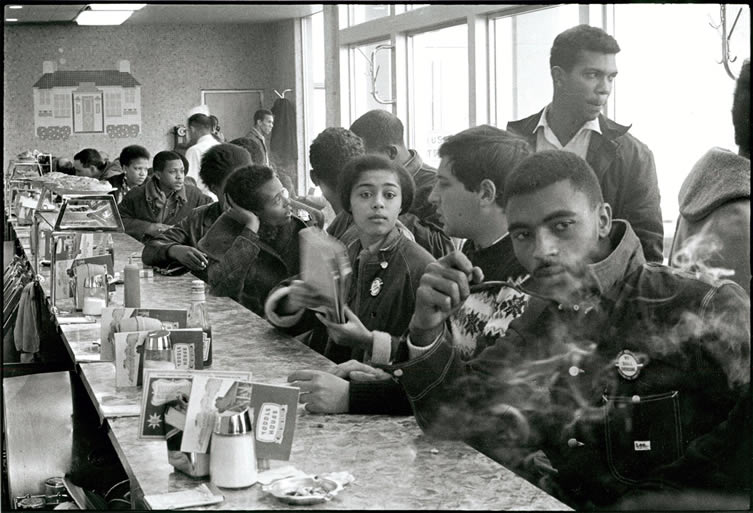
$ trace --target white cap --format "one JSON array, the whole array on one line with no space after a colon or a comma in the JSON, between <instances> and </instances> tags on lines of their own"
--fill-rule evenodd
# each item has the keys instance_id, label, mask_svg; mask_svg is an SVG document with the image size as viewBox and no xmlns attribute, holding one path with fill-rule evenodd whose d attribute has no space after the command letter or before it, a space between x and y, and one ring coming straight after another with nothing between
<instances>
[{"instance_id":1,"label":"white cap","mask_svg":"<svg viewBox=\"0 0 753 513\"><path fill-rule=\"evenodd\" d=\"M197 114L203 114L209 116L210 114L208 106L206 104L203 104L196 106L189 110L188 115L189 119L192 115Z\"/></svg>"}]
</instances>

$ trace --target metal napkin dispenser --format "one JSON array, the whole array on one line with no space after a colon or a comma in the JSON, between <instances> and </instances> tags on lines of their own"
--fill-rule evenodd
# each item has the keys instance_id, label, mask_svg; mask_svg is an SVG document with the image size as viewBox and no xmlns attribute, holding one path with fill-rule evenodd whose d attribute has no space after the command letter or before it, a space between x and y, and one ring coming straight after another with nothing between
<instances>
[{"instance_id":1,"label":"metal napkin dispenser","mask_svg":"<svg viewBox=\"0 0 753 513\"><path fill-rule=\"evenodd\" d=\"M82 310L84 305L84 297L96 297L104 300L106 306L109 302L108 285L111 278L107 273L107 266L87 263L74 267L71 272L72 276L71 284L72 288L71 294L74 298L74 302L76 310Z\"/></svg>"}]
</instances>

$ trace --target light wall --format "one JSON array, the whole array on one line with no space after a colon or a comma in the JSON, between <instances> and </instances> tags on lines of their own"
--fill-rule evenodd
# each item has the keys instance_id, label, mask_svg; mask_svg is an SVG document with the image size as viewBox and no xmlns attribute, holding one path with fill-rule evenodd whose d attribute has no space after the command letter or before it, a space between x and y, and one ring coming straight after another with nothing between
<instances>
[{"instance_id":1,"label":"light wall","mask_svg":"<svg viewBox=\"0 0 753 513\"><path fill-rule=\"evenodd\" d=\"M33 149L71 158L81 148L92 147L105 151L114 159L125 145L139 144L148 148L152 154L173 147L172 127L185 121L189 109L199 104L201 89L264 89L264 107L271 108L276 97L272 89L294 88L295 66L293 20L273 23L240 25L145 25L109 27L85 27L58 25L4 27L4 103L3 170L7 169L8 161L24 150ZM68 140L42 140L35 136L32 86L42 75L42 62L54 60L59 70L116 69L120 59L130 60L131 73L142 86L142 131L138 137L113 139L106 134L72 134ZM290 92L286 97L295 99Z\"/></svg>"}]
</instances>

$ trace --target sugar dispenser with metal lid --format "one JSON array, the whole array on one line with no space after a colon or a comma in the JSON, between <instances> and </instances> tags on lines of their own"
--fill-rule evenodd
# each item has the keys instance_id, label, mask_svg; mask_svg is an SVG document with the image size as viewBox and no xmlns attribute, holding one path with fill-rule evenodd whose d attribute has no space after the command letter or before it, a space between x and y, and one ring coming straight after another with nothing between
<instances>
[{"instance_id":1,"label":"sugar dispenser with metal lid","mask_svg":"<svg viewBox=\"0 0 753 513\"><path fill-rule=\"evenodd\" d=\"M170 334L168 330L162 329L160 330L152 331L147 334L144 344L144 357L143 368L145 372L148 369L174 369L175 365L173 360Z\"/></svg>"},{"instance_id":2,"label":"sugar dispenser with metal lid","mask_svg":"<svg viewBox=\"0 0 753 513\"><path fill-rule=\"evenodd\" d=\"M256 459L252 421L253 413L248 409L241 411L226 411L218 414L211 440L210 459L210 479L217 486L227 488L242 488L250 486L256 483L257 479Z\"/></svg>"}]
</instances>

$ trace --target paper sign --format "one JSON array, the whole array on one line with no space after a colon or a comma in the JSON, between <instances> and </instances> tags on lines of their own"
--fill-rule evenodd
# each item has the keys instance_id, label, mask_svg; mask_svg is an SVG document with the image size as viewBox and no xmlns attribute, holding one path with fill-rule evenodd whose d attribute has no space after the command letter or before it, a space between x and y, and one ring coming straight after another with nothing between
<instances>
[{"instance_id":1,"label":"paper sign","mask_svg":"<svg viewBox=\"0 0 753 513\"><path fill-rule=\"evenodd\" d=\"M251 406L254 412L254 426L256 441L255 448L257 459L289 460L295 428L299 388L292 387L254 383L251 395Z\"/></svg>"},{"instance_id":2,"label":"paper sign","mask_svg":"<svg viewBox=\"0 0 753 513\"><path fill-rule=\"evenodd\" d=\"M187 310L181 310L111 307L107 307L102 310L100 330L100 361L114 361L115 355L114 334L118 332L133 331L150 331L157 330L163 327L167 329L186 328L187 320Z\"/></svg>"},{"instance_id":3,"label":"paper sign","mask_svg":"<svg viewBox=\"0 0 753 513\"><path fill-rule=\"evenodd\" d=\"M186 414L186 419L180 451L187 452L207 453L209 444L214 427L219 405L235 383L235 380L225 379L209 376L202 376L196 375L193 380L193 384Z\"/></svg>"},{"instance_id":4,"label":"paper sign","mask_svg":"<svg viewBox=\"0 0 753 513\"><path fill-rule=\"evenodd\" d=\"M146 439L165 439L165 411L171 406L182 412L186 411L192 388L192 382L195 376L223 378L233 381L249 381L252 373L239 371L191 370L159 370L147 369L144 373L144 384L142 394L139 427L139 438Z\"/></svg>"}]
</instances>

